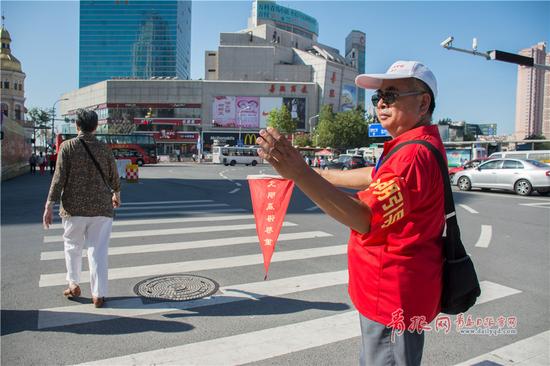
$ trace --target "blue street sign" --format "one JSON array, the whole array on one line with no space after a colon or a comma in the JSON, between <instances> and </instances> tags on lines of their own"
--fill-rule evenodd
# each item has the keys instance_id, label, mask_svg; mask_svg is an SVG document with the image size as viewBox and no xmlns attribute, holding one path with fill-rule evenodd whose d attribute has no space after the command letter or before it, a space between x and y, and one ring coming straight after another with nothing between
<instances>
[{"instance_id":1,"label":"blue street sign","mask_svg":"<svg viewBox=\"0 0 550 366\"><path fill-rule=\"evenodd\" d=\"M389 135L386 129L384 129L380 123L370 123L368 129L368 133L369 137L388 137Z\"/></svg>"}]
</instances>

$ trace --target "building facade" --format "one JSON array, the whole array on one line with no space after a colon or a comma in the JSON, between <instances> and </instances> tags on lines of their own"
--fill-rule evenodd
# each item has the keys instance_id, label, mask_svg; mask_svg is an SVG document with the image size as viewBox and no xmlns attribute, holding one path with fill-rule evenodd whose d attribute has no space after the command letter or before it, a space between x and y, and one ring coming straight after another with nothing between
<instances>
[{"instance_id":1,"label":"building facade","mask_svg":"<svg viewBox=\"0 0 550 366\"><path fill-rule=\"evenodd\" d=\"M346 38L345 47L345 51L346 59L351 60L352 66L356 67L358 74L365 74L366 62L366 34L363 32L357 30L353 30ZM357 93L357 100L359 105L365 107L365 90L362 88L358 88Z\"/></svg>"},{"instance_id":2,"label":"building facade","mask_svg":"<svg viewBox=\"0 0 550 366\"><path fill-rule=\"evenodd\" d=\"M7 29L2 25L0 32L1 47L0 56L0 74L1 138L1 168L2 180L9 179L27 171L28 159L31 154L31 136L32 130L25 121L25 79L26 75L22 70L21 62L11 53L11 45L12 39Z\"/></svg>"},{"instance_id":3,"label":"building facade","mask_svg":"<svg viewBox=\"0 0 550 366\"><path fill-rule=\"evenodd\" d=\"M97 0L81 0L80 6L79 86L82 87L113 78L127 78L148 79L152 77L175 77L186 79L190 79L191 1L164 0L160 1L145 0L141 1Z\"/></svg>"},{"instance_id":4,"label":"building facade","mask_svg":"<svg viewBox=\"0 0 550 366\"><path fill-rule=\"evenodd\" d=\"M521 139L534 134L539 135L543 133L543 108L545 89L545 72L543 69L534 67L518 66L518 76L516 98L515 139ZM546 45L543 41L534 46L520 51L521 55L533 58L536 64L545 64L546 60Z\"/></svg>"},{"instance_id":5,"label":"building facade","mask_svg":"<svg viewBox=\"0 0 550 366\"><path fill-rule=\"evenodd\" d=\"M319 98L318 105L332 105L334 111L343 111L355 108L360 100L364 101L364 93L359 94L354 82L360 68L364 71L364 32L352 31L345 41L349 57L342 56L338 49L317 42L318 26L316 19L296 10L281 6L272 1L254 1L248 28L238 32L221 33L218 50L205 51L205 80L298 82L312 82L317 85ZM314 125L307 124L306 129L312 132Z\"/></svg>"},{"instance_id":6,"label":"building facade","mask_svg":"<svg viewBox=\"0 0 550 366\"><path fill-rule=\"evenodd\" d=\"M99 115L99 125L97 133L134 133L154 136L159 155L168 155L179 149L183 155L195 154L199 135L203 143L204 151L209 151L214 140L218 140L221 144L236 145L240 142L246 145L254 145L260 129L266 127L268 113L273 109L285 103L293 117L297 119L299 128L304 131L308 118L318 111L317 85L309 82L266 82L163 80L152 80L106 80L62 95L60 105L61 114L70 120L74 120L78 107L93 110ZM61 127L63 133L74 133L74 123L70 122Z\"/></svg>"},{"instance_id":7,"label":"building facade","mask_svg":"<svg viewBox=\"0 0 550 366\"><path fill-rule=\"evenodd\" d=\"M542 130L542 134L548 139L550 139L550 71L546 69L544 79L544 92L543 113ZM546 54L545 64L550 66L550 53Z\"/></svg>"}]
</instances>

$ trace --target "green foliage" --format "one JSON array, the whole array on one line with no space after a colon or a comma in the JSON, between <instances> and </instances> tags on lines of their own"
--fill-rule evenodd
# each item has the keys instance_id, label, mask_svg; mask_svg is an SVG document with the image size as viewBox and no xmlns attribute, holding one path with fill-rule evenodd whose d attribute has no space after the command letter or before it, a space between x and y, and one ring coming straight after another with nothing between
<instances>
[{"instance_id":1,"label":"green foliage","mask_svg":"<svg viewBox=\"0 0 550 366\"><path fill-rule=\"evenodd\" d=\"M476 141L476 136L474 134L466 133L465 133L463 137L463 141Z\"/></svg>"},{"instance_id":2,"label":"green foliage","mask_svg":"<svg viewBox=\"0 0 550 366\"><path fill-rule=\"evenodd\" d=\"M323 106L320 115L320 121L316 131L316 145L333 147L341 149L365 146L369 145L368 130L368 125L365 119L363 110L359 109L336 113L333 114L331 106Z\"/></svg>"},{"instance_id":3,"label":"green foliage","mask_svg":"<svg viewBox=\"0 0 550 366\"><path fill-rule=\"evenodd\" d=\"M544 142L540 143L534 143L533 149L536 150L550 150L550 142ZM533 134L526 137L525 140L546 140L547 138L542 134Z\"/></svg>"},{"instance_id":4,"label":"green foliage","mask_svg":"<svg viewBox=\"0 0 550 366\"><path fill-rule=\"evenodd\" d=\"M296 134L294 137L293 141L293 145L301 147L310 146L312 145L312 143L308 135L304 134Z\"/></svg>"},{"instance_id":5,"label":"green foliage","mask_svg":"<svg viewBox=\"0 0 550 366\"><path fill-rule=\"evenodd\" d=\"M35 127L43 126L47 125L51 123L51 114L47 111L43 109L35 107L33 107L26 114L29 121L31 121Z\"/></svg>"},{"instance_id":6,"label":"green foliage","mask_svg":"<svg viewBox=\"0 0 550 366\"><path fill-rule=\"evenodd\" d=\"M267 125L271 127L275 128L284 134L292 134L296 131L297 127L297 120L292 119L291 115L285 105L282 105L280 109L273 109L269 114L267 120Z\"/></svg>"},{"instance_id":7,"label":"green foliage","mask_svg":"<svg viewBox=\"0 0 550 366\"><path fill-rule=\"evenodd\" d=\"M438 125L449 125L452 121L452 119L450 118L441 118L443 119L439 119L437 122Z\"/></svg>"}]
</instances>

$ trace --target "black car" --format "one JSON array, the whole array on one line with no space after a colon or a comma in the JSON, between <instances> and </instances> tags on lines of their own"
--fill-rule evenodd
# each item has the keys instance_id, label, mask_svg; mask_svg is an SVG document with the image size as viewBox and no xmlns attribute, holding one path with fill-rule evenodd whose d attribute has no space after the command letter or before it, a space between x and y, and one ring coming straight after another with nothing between
<instances>
[{"instance_id":1,"label":"black car","mask_svg":"<svg viewBox=\"0 0 550 366\"><path fill-rule=\"evenodd\" d=\"M325 169L335 169L346 170L360 168L367 166L366 162L363 157L358 155L354 155L342 154L338 158L331 161L325 166Z\"/></svg>"}]
</instances>

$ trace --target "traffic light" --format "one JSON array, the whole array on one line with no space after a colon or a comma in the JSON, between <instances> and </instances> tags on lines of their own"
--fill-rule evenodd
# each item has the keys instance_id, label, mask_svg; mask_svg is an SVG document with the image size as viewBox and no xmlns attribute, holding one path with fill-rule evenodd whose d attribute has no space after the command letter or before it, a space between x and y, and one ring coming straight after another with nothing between
<instances>
[{"instance_id":1,"label":"traffic light","mask_svg":"<svg viewBox=\"0 0 550 366\"><path fill-rule=\"evenodd\" d=\"M498 50L493 50L488 52L489 55L492 60L496 60L506 62L512 63L525 66L534 67L534 59L531 57L524 56L516 54L506 52Z\"/></svg>"}]
</instances>

